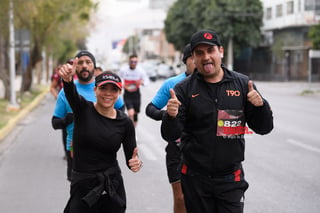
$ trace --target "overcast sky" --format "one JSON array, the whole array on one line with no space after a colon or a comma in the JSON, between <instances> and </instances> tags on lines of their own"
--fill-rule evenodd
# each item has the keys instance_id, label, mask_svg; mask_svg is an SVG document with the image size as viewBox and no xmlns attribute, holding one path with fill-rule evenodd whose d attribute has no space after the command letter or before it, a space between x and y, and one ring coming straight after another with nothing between
<instances>
[{"instance_id":1,"label":"overcast sky","mask_svg":"<svg viewBox=\"0 0 320 213\"><path fill-rule=\"evenodd\" d=\"M117 40L124 39L133 34L135 29L148 28L163 28L164 24L163 23L166 15L164 11L159 9L155 10L148 9L148 0L100 0L100 4L99 9L96 14L94 30L91 31L91 34L87 41L87 45L90 52L91 50L96 56L98 61L101 57L110 59L111 55L111 45L113 40Z\"/></svg>"}]
</instances>

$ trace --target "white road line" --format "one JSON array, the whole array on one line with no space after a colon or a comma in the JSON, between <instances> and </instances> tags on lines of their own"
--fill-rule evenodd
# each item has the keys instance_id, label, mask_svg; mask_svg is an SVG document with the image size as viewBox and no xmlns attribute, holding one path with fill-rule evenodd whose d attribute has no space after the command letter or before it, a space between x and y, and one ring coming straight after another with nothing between
<instances>
[{"instance_id":1,"label":"white road line","mask_svg":"<svg viewBox=\"0 0 320 213\"><path fill-rule=\"evenodd\" d=\"M156 155L152 152L150 148L149 148L144 144L138 144L139 153L140 151L147 159L152 161L156 161L157 159Z\"/></svg>"},{"instance_id":2,"label":"white road line","mask_svg":"<svg viewBox=\"0 0 320 213\"><path fill-rule=\"evenodd\" d=\"M306 144L300 142L292 139L287 139L287 142L293 145L298 146L306 150L308 150L314 152L320 153L320 149Z\"/></svg>"}]
</instances>

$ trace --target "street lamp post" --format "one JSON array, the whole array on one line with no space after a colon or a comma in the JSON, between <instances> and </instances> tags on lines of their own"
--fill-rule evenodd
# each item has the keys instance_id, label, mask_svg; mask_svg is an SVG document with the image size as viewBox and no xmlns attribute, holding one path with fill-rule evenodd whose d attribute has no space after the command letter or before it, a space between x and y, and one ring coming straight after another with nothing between
<instances>
[{"instance_id":1,"label":"street lamp post","mask_svg":"<svg viewBox=\"0 0 320 213\"><path fill-rule=\"evenodd\" d=\"M8 110L16 110L20 108L16 101L15 81L15 48L14 29L14 23L13 6L13 2L14 1L10 0L9 5L10 9L9 7L9 60L10 80L10 102L8 106Z\"/></svg>"}]
</instances>

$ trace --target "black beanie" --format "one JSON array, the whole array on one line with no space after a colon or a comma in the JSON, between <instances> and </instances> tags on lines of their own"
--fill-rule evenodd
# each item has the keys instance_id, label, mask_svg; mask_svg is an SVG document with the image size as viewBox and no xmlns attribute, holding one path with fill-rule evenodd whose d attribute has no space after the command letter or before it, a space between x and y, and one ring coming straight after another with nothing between
<instances>
[{"instance_id":1,"label":"black beanie","mask_svg":"<svg viewBox=\"0 0 320 213\"><path fill-rule=\"evenodd\" d=\"M190 43L189 43L185 46L182 60L184 63L185 65L187 60L192 54Z\"/></svg>"},{"instance_id":2,"label":"black beanie","mask_svg":"<svg viewBox=\"0 0 320 213\"><path fill-rule=\"evenodd\" d=\"M75 57L75 58L79 58L83 56L87 56L90 57L94 65L94 68L96 68L96 63L95 58L89 51L85 50L81 50Z\"/></svg>"}]
</instances>

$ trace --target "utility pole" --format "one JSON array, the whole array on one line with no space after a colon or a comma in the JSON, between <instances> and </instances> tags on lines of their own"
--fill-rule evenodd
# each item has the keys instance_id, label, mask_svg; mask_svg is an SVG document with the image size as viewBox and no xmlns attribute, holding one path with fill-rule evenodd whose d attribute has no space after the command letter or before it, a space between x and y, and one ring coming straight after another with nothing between
<instances>
[{"instance_id":1,"label":"utility pole","mask_svg":"<svg viewBox=\"0 0 320 213\"><path fill-rule=\"evenodd\" d=\"M227 63L227 67L229 70L233 70L233 39L231 36L228 41L228 50Z\"/></svg>"},{"instance_id":2,"label":"utility pole","mask_svg":"<svg viewBox=\"0 0 320 213\"><path fill-rule=\"evenodd\" d=\"M10 80L10 102L7 109L11 111L12 110L17 110L20 108L16 101L15 81L15 46L14 27L13 0L10 0L9 5L9 60Z\"/></svg>"}]
</instances>

